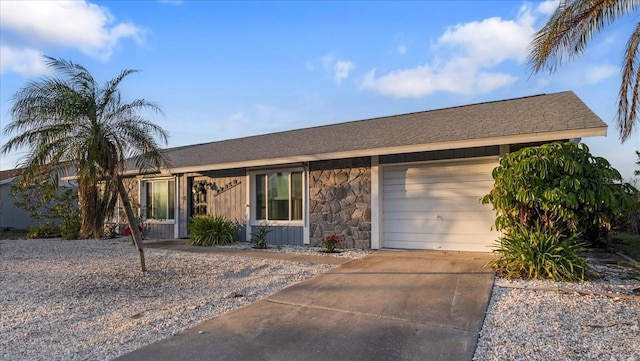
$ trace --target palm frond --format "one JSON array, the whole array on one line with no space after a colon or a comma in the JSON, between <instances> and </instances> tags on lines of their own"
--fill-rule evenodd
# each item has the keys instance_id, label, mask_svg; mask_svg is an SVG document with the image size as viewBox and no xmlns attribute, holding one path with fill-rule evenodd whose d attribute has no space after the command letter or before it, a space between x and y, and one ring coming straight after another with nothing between
<instances>
[{"instance_id":1,"label":"palm frond","mask_svg":"<svg viewBox=\"0 0 640 361\"><path fill-rule=\"evenodd\" d=\"M621 85L619 95L617 118L618 130L623 143L631 134L634 124L637 119L638 112L637 110L639 98L640 76L640 67L638 63L638 59L640 42L640 23L638 23L635 29L632 33L627 43L623 64Z\"/></svg>"},{"instance_id":2,"label":"palm frond","mask_svg":"<svg viewBox=\"0 0 640 361\"><path fill-rule=\"evenodd\" d=\"M588 41L605 26L634 11L640 4L639 0L563 0L545 26L535 34L530 46L530 63L533 74L547 68L551 73L566 60L570 60L579 55L583 52Z\"/></svg>"}]
</instances>

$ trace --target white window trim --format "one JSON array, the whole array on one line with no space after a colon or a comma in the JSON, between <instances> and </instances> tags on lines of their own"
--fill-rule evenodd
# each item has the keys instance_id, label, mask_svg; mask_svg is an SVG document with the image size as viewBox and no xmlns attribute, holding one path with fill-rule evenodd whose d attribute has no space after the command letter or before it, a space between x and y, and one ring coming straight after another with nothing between
<instances>
[{"instance_id":1,"label":"white window trim","mask_svg":"<svg viewBox=\"0 0 640 361\"><path fill-rule=\"evenodd\" d=\"M308 191L307 188L306 175L307 173L303 167L284 167L280 168L257 169L248 172L250 199L248 210L249 214L249 226L258 226L263 225L285 227L290 226L301 227L305 227L305 222L308 217L306 212L307 196ZM259 220L255 219L256 206L257 202L256 197L256 191L255 176L258 174L264 174L273 173L276 172L302 172L302 185L303 189L302 206L302 220L290 220L286 221L282 220Z\"/></svg>"},{"instance_id":2,"label":"white window trim","mask_svg":"<svg viewBox=\"0 0 640 361\"><path fill-rule=\"evenodd\" d=\"M151 178L145 179L140 182L139 197L139 205L140 203L139 212L142 212L144 209L145 217L141 220L145 223L156 224L176 224L177 215L178 207L178 193L175 193L177 190L177 186L178 186L176 177L160 177L158 178ZM148 218L146 213L147 203L147 183L159 182L161 181L174 181L174 215L174 219L158 219Z\"/></svg>"}]
</instances>

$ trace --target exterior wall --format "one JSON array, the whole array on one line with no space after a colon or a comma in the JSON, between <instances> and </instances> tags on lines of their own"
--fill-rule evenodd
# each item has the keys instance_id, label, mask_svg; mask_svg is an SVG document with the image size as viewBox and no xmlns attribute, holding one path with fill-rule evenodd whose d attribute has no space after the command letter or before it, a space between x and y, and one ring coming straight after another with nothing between
<instances>
[{"instance_id":1,"label":"exterior wall","mask_svg":"<svg viewBox=\"0 0 640 361\"><path fill-rule=\"evenodd\" d=\"M146 239L161 239L174 238L174 231L175 227L174 223L147 221L143 221L143 237ZM138 178L126 178L123 182L129 196L133 211L140 219L145 219L145 209L141 206L139 190L140 192L140 182L144 179ZM118 224L118 228L120 235L124 234L124 230L128 225L124 208L122 206L119 201L116 218L112 221Z\"/></svg>"},{"instance_id":2,"label":"exterior wall","mask_svg":"<svg viewBox=\"0 0 640 361\"><path fill-rule=\"evenodd\" d=\"M270 226L266 227L271 231L267 235L266 239L268 244L275 245L290 245L303 246L303 227L293 226ZM251 229L252 233L254 232L258 232L258 226L252 226Z\"/></svg>"},{"instance_id":3,"label":"exterior wall","mask_svg":"<svg viewBox=\"0 0 640 361\"><path fill-rule=\"evenodd\" d=\"M0 185L0 229L26 229L33 225L34 222L26 211L20 208L15 207L14 204L15 200L11 195L11 182L7 181L3 181Z\"/></svg>"},{"instance_id":4,"label":"exterior wall","mask_svg":"<svg viewBox=\"0 0 640 361\"><path fill-rule=\"evenodd\" d=\"M383 155L379 156L379 164L388 164L414 162L418 162L453 159L472 158L499 155L500 153L500 146L487 146L485 147L480 147L466 148L443 150L423 152Z\"/></svg>"},{"instance_id":5,"label":"exterior wall","mask_svg":"<svg viewBox=\"0 0 640 361\"><path fill-rule=\"evenodd\" d=\"M227 175L220 173L212 177L208 176L197 176L193 177L187 190L190 194L189 198L194 199L192 188L194 182L204 181L207 185L205 194L200 195L200 202L191 206L201 205L206 206L206 214L213 215L221 215L236 224L235 236L238 241L246 241L246 205L248 204L246 198L246 187L244 175L236 175L231 174ZM219 190L212 190L210 185L214 183ZM234 172L239 174L242 172Z\"/></svg>"},{"instance_id":6,"label":"exterior wall","mask_svg":"<svg viewBox=\"0 0 640 361\"><path fill-rule=\"evenodd\" d=\"M355 158L351 159L314 162L310 164L309 179L309 208L310 246L319 246L324 237L331 234L339 235L342 240L344 248L356 248L369 249L371 245L371 163L370 158Z\"/></svg>"},{"instance_id":7,"label":"exterior wall","mask_svg":"<svg viewBox=\"0 0 640 361\"><path fill-rule=\"evenodd\" d=\"M21 229L26 229L44 222L50 222L54 224L59 224L60 219L32 219L28 212L21 208L15 206L15 199L11 194L12 179L6 179L1 181L0 182L0 230ZM70 188L77 189L65 182L61 182L59 193L60 194L66 189ZM77 202L73 204L77 208Z\"/></svg>"}]
</instances>

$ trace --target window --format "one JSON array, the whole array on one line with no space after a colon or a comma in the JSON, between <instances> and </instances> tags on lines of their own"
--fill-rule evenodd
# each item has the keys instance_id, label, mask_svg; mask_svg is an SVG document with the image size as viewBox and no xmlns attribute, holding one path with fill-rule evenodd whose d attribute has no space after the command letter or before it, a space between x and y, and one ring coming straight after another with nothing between
<instances>
[{"instance_id":1,"label":"window","mask_svg":"<svg viewBox=\"0 0 640 361\"><path fill-rule=\"evenodd\" d=\"M302 220L303 210L303 197L302 172L298 171L281 171L279 172L263 173L255 175L255 194L256 198L255 207L255 220L280 221L289 221Z\"/></svg>"},{"instance_id":2,"label":"window","mask_svg":"<svg viewBox=\"0 0 640 361\"><path fill-rule=\"evenodd\" d=\"M150 181L146 183L146 203L147 219L165 220L170 219L174 219L175 187L175 184L174 180L161 180L157 181Z\"/></svg>"}]
</instances>

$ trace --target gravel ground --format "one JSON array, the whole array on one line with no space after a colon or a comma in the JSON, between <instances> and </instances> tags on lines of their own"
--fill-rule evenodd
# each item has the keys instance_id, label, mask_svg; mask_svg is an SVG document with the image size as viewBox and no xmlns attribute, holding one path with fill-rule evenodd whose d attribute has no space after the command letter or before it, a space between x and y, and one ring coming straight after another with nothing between
<instances>
[{"instance_id":1,"label":"gravel ground","mask_svg":"<svg viewBox=\"0 0 640 361\"><path fill-rule=\"evenodd\" d=\"M602 277L597 280L581 283L512 280L496 279L491 299L473 360L479 361L492 360L615 360L633 361L640 360L640 296L633 299L623 299L623 295L635 296L634 289L640 288L640 282L632 277L640 274L618 266L592 264L593 269ZM567 292L567 290L607 293L611 296L581 294L576 292ZM531 288L562 289L562 292L547 290L534 290Z\"/></svg>"},{"instance_id":2,"label":"gravel ground","mask_svg":"<svg viewBox=\"0 0 640 361\"><path fill-rule=\"evenodd\" d=\"M335 253L323 253L324 247L292 246L270 246L266 249L254 249L252 243L248 242L237 242L236 244L220 246L217 247L221 248L225 248L263 252L274 253L292 253L318 256L319 255L323 255L329 257L333 257L357 259L362 258L371 252L371 251L351 249L343 249L337 248Z\"/></svg>"},{"instance_id":3,"label":"gravel ground","mask_svg":"<svg viewBox=\"0 0 640 361\"><path fill-rule=\"evenodd\" d=\"M97 241L25 240L0 242L0 360L107 360L269 295L291 284L329 270L333 266L217 255L146 249L148 272L144 275L139 272L138 258L127 239ZM473 360L640 360L640 301L605 296L537 290L531 288L560 288L631 295L640 285L626 270L615 266L597 265L595 270L603 276L599 280L577 284L497 279ZM299 247L283 247L267 250L273 252L317 253L318 249ZM332 256L359 258L368 253L361 251L347 251ZM243 248L251 245L240 244L232 247Z\"/></svg>"},{"instance_id":4,"label":"gravel ground","mask_svg":"<svg viewBox=\"0 0 640 361\"><path fill-rule=\"evenodd\" d=\"M224 313L265 297L287 286L328 270L335 266L217 255L188 253L153 249L145 249L148 271L143 275L139 270L138 256L127 239L117 240L84 240L80 241L38 240L0 241L0 360L108 360Z\"/></svg>"}]
</instances>

